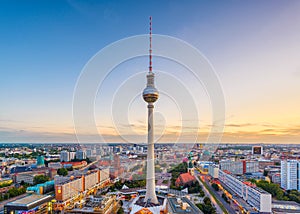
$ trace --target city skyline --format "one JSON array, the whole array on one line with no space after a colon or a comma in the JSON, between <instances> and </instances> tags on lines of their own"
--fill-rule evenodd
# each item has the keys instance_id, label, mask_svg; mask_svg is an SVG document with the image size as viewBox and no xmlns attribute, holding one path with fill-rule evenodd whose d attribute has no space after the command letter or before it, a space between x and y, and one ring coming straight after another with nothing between
<instances>
[{"instance_id":1,"label":"city skyline","mask_svg":"<svg viewBox=\"0 0 300 214\"><path fill-rule=\"evenodd\" d=\"M150 14L155 24L154 33L176 37L196 47L208 60L213 66L222 86L226 104L225 128L222 142L240 143L244 142L285 143L298 143L300 139L300 101L297 97L300 90L299 38L300 34L299 16L300 3L296 1L285 2L281 1L232 1L224 2L192 1L188 4L173 1L157 2L144 4L136 2L126 3L115 2L79 1L38 2L32 1L31 4L20 2L16 4L2 1L0 9L2 41L0 45L1 68L0 95L2 101L0 117L0 142L77 142L72 119L72 106L73 92L78 78L84 66L98 51L116 41L132 36L148 33L147 22ZM116 129L109 113L112 109L106 109L105 104L109 102L119 84L132 75L139 74L143 75L147 70L147 56L118 65L101 89L106 95L100 94L95 99L95 118L98 129L108 142L120 142L124 141ZM163 117L156 117L157 133L161 135L160 142L173 142L180 131L180 115L172 102L158 100L156 111ZM143 143L147 132L145 104L138 96L133 102L129 112L130 124L125 124L124 134ZM199 132L199 141L204 143L213 123L209 100L204 89L199 86L194 94L197 99L197 109L200 114L196 120L199 127L190 128ZM158 87L165 84L162 73L167 72L180 79L180 72L185 72L183 68L166 60L154 57L154 70L157 74ZM142 91L145 81L128 90L134 98L136 90ZM189 142L191 138L187 131L183 135L182 142ZM126 132L126 125L132 126L134 131ZM193 79L186 79L185 84L193 84ZM78 133L92 136L98 133Z\"/></svg>"}]
</instances>

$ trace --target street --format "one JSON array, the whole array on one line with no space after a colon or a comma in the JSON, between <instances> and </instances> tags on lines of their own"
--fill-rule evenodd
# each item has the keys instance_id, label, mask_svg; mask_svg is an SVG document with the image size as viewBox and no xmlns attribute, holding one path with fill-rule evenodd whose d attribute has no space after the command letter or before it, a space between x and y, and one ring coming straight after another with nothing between
<instances>
[{"instance_id":1,"label":"street","mask_svg":"<svg viewBox=\"0 0 300 214\"><path fill-rule=\"evenodd\" d=\"M218 214L222 214L224 213L221 208L217 203L216 201L206 188L202 183L199 178L198 176L199 174L195 169L195 177L201 186L203 190L204 191L206 196L209 197L212 203L215 207Z\"/></svg>"},{"instance_id":2,"label":"street","mask_svg":"<svg viewBox=\"0 0 300 214\"><path fill-rule=\"evenodd\" d=\"M230 213L234 213L236 212L231 205L224 200L220 194L220 192L218 192L213 188L212 187L206 177L205 175L204 178L205 182L211 191L215 193L216 198L222 203L226 210Z\"/></svg>"}]
</instances>

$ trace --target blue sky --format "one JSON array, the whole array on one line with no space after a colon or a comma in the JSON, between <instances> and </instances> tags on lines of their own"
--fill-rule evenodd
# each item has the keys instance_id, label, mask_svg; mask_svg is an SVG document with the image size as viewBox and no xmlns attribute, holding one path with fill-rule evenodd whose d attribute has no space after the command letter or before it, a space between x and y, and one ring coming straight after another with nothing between
<instances>
[{"instance_id":1,"label":"blue sky","mask_svg":"<svg viewBox=\"0 0 300 214\"><path fill-rule=\"evenodd\" d=\"M271 142L276 141L298 142L299 114L299 102L297 98L300 88L299 38L300 34L299 16L300 3L296 1L237 1L97 1L0 1L0 70L1 74L0 85L1 108L0 115L0 141L9 142L32 141L36 142L75 141L72 120L72 105L73 91L78 77L83 67L94 54L111 43L129 36L148 33L148 21L150 14L153 18L153 33L173 36L182 39L199 49L210 61L218 74L224 90L227 109L227 125L224 136L224 141L234 142L255 141ZM201 115L209 115L209 105L206 105ZM210 116L202 118L206 124L210 124ZM107 133L114 139L115 134ZM132 122L142 119L134 118ZM266 124L271 129L266 130Z\"/></svg>"}]
</instances>

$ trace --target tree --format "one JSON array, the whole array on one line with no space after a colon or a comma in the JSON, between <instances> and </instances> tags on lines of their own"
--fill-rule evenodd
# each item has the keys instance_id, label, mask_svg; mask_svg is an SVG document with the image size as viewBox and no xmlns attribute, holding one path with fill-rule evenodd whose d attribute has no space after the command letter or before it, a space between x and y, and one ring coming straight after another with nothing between
<instances>
[{"instance_id":1,"label":"tree","mask_svg":"<svg viewBox=\"0 0 300 214\"><path fill-rule=\"evenodd\" d=\"M215 183L214 182L211 186L217 191L219 191L219 186Z\"/></svg>"},{"instance_id":2,"label":"tree","mask_svg":"<svg viewBox=\"0 0 300 214\"><path fill-rule=\"evenodd\" d=\"M193 184L189 185L185 185L183 188L183 189L187 187L188 187L188 192L191 193L199 193L202 189L202 188L198 182L194 182Z\"/></svg>"},{"instance_id":3,"label":"tree","mask_svg":"<svg viewBox=\"0 0 300 214\"><path fill-rule=\"evenodd\" d=\"M159 165L164 168L168 166L167 165L166 163L163 163Z\"/></svg>"},{"instance_id":4,"label":"tree","mask_svg":"<svg viewBox=\"0 0 300 214\"><path fill-rule=\"evenodd\" d=\"M208 197L205 197L203 200L204 203L202 204L196 204L197 207L205 214L216 214L216 209L212 206L211 201Z\"/></svg>"},{"instance_id":5,"label":"tree","mask_svg":"<svg viewBox=\"0 0 300 214\"><path fill-rule=\"evenodd\" d=\"M210 201L209 197L205 197L203 200L204 204L208 205L211 204L211 199Z\"/></svg>"},{"instance_id":6,"label":"tree","mask_svg":"<svg viewBox=\"0 0 300 214\"><path fill-rule=\"evenodd\" d=\"M35 185L38 184L44 183L50 180L51 179L47 176L43 175L37 175L35 176L33 181Z\"/></svg>"},{"instance_id":7,"label":"tree","mask_svg":"<svg viewBox=\"0 0 300 214\"><path fill-rule=\"evenodd\" d=\"M155 172L157 173L161 173L162 171L161 167L157 166L155 166Z\"/></svg>"},{"instance_id":8,"label":"tree","mask_svg":"<svg viewBox=\"0 0 300 214\"><path fill-rule=\"evenodd\" d=\"M227 203L231 203L230 202L226 195L225 194L224 192L222 195L222 197Z\"/></svg>"},{"instance_id":9,"label":"tree","mask_svg":"<svg viewBox=\"0 0 300 214\"><path fill-rule=\"evenodd\" d=\"M188 163L184 162L176 166L170 171L172 175L171 184L171 186L175 186L175 182L177 178L178 178L180 174L187 172L187 164Z\"/></svg>"},{"instance_id":10,"label":"tree","mask_svg":"<svg viewBox=\"0 0 300 214\"><path fill-rule=\"evenodd\" d=\"M68 170L65 168L61 168L57 170L57 174L63 176L67 176L68 174Z\"/></svg>"},{"instance_id":11,"label":"tree","mask_svg":"<svg viewBox=\"0 0 300 214\"><path fill-rule=\"evenodd\" d=\"M117 214L124 214L124 211L122 207L121 206L117 212Z\"/></svg>"},{"instance_id":12,"label":"tree","mask_svg":"<svg viewBox=\"0 0 300 214\"><path fill-rule=\"evenodd\" d=\"M73 166L70 167L66 169L69 171L73 171Z\"/></svg>"},{"instance_id":13,"label":"tree","mask_svg":"<svg viewBox=\"0 0 300 214\"><path fill-rule=\"evenodd\" d=\"M258 183L257 182L256 179L252 178L248 179L248 181L254 184Z\"/></svg>"}]
</instances>

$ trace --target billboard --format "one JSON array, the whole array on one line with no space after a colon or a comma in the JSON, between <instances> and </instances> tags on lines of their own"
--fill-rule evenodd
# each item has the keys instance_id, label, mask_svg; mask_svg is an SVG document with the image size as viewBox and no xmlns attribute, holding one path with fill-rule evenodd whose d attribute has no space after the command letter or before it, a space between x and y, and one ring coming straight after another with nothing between
<instances>
[{"instance_id":1,"label":"billboard","mask_svg":"<svg viewBox=\"0 0 300 214\"><path fill-rule=\"evenodd\" d=\"M263 153L263 147L261 146L253 146L252 149L252 154L255 155L262 155Z\"/></svg>"}]
</instances>

